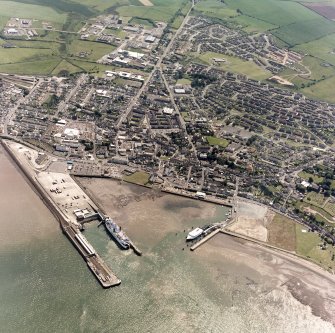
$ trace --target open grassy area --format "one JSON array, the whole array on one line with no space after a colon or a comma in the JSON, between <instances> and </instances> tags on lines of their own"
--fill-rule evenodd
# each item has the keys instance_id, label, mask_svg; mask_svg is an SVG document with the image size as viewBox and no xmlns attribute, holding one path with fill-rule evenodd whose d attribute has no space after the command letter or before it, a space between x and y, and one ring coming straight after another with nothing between
<instances>
[{"instance_id":1,"label":"open grassy area","mask_svg":"<svg viewBox=\"0 0 335 333\"><path fill-rule=\"evenodd\" d=\"M128 182L144 185L148 183L150 176L145 172L139 171L141 172L136 172L133 174L129 176L124 176L124 178L123 179Z\"/></svg>"},{"instance_id":2,"label":"open grassy area","mask_svg":"<svg viewBox=\"0 0 335 333\"><path fill-rule=\"evenodd\" d=\"M0 64L8 64L33 61L41 60L48 57L53 55L53 51L50 49L40 49L26 48L22 49L16 48L10 48L8 49L4 48L0 48Z\"/></svg>"},{"instance_id":3,"label":"open grassy area","mask_svg":"<svg viewBox=\"0 0 335 333\"><path fill-rule=\"evenodd\" d=\"M211 52L207 52L200 54L192 54L195 58L195 60L199 59L202 63L209 64L213 64L213 58L224 58L227 62L219 64L219 67L227 71L243 74L253 79L259 80L263 80L269 78L272 74L268 71L263 69L258 66L253 62L249 61L245 61L238 58L217 53Z\"/></svg>"},{"instance_id":4,"label":"open grassy area","mask_svg":"<svg viewBox=\"0 0 335 333\"><path fill-rule=\"evenodd\" d=\"M244 15L239 15L232 20L242 26L243 26L243 30L249 33L254 33L265 32L265 31L274 29L278 28L278 26L262 20L248 16Z\"/></svg>"},{"instance_id":5,"label":"open grassy area","mask_svg":"<svg viewBox=\"0 0 335 333\"><path fill-rule=\"evenodd\" d=\"M332 246L328 245L326 250L322 250L319 245L324 243L323 241L317 233L310 232L303 226L286 217L279 214L276 214L271 222L267 225L268 233L268 243L277 247L290 251L295 251L296 253L309 259L326 269L334 269L335 265L335 262L331 260L333 254L335 250Z\"/></svg>"},{"instance_id":6,"label":"open grassy area","mask_svg":"<svg viewBox=\"0 0 335 333\"><path fill-rule=\"evenodd\" d=\"M212 136L206 136L206 139L209 145L218 145L216 146L224 147L224 148L228 146L229 142L228 140L219 138Z\"/></svg>"},{"instance_id":7,"label":"open grassy area","mask_svg":"<svg viewBox=\"0 0 335 333\"><path fill-rule=\"evenodd\" d=\"M279 28L271 32L276 36L291 46L309 42L335 32L335 22L330 21L322 17L304 21L296 22Z\"/></svg>"},{"instance_id":8,"label":"open grassy area","mask_svg":"<svg viewBox=\"0 0 335 333\"><path fill-rule=\"evenodd\" d=\"M20 1L4 1L0 0L0 12L1 16L13 17L26 18L31 18L48 21L54 22L65 23L67 16L67 14L55 10L55 9L45 6L40 5L23 3Z\"/></svg>"},{"instance_id":9,"label":"open grassy area","mask_svg":"<svg viewBox=\"0 0 335 333\"><path fill-rule=\"evenodd\" d=\"M182 15L178 15L174 20L171 25L171 29L172 28L176 30L179 28L182 23L184 19L184 16Z\"/></svg>"},{"instance_id":10,"label":"open grassy area","mask_svg":"<svg viewBox=\"0 0 335 333\"><path fill-rule=\"evenodd\" d=\"M333 217L335 217L335 204L331 202L329 202L325 205L324 210L327 212Z\"/></svg>"},{"instance_id":11,"label":"open grassy area","mask_svg":"<svg viewBox=\"0 0 335 333\"><path fill-rule=\"evenodd\" d=\"M31 75L36 74L45 75L49 75L59 63L60 61L59 57L48 57L48 59L41 60L35 61L18 63L10 64L0 64L0 72L14 74L22 74Z\"/></svg>"},{"instance_id":12,"label":"open grassy area","mask_svg":"<svg viewBox=\"0 0 335 333\"><path fill-rule=\"evenodd\" d=\"M205 0L198 2L195 7L195 10L207 16L214 17L221 19L230 18L238 15L237 11L234 9L230 8L224 3L218 0Z\"/></svg>"},{"instance_id":13,"label":"open grassy area","mask_svg":"<svg viewBox=\"0 0 335 333\"><path fill-rule=\"evenodd\" d=\"M70 74L79 73L77 72L82 72L82 69L78 68L80 67L75 66L64 59L55 67L51 74L56 76L62 74L62 72L66 71L67 72Z\"/></svg>"},{"instance_id":14,"label":"open grassy area","mask_svg":"<svg viewBox=\"0 0 335 333\"><path fill-rule=\"evenodd\" d=\"M133 17L138 17L144 19L150 19L156 21L160 21L169 22L173 18L177 11L185 5L187 1L185 0L171 0L167 1L163 0L151 0L154 6L149 6L151 7L141 5L123 6L117 7L116 10L117 13L122 16Z\"/></svg>"},{"instance_id":15,"label":"open grassy area","mask_svg":"<svg viewBox=\"0 0 335 333\"><path fill-rule=\"evenodd\" d=\"M296 231L295 227L296 223L292 220L281 215L276 214L271 223L267 226L268 232L268 240L269 244L282 248L289 251L295 251L296 247L296 238L295 231Z\"/></svg>"},{"instance_id":16,"label":"open grassy area","mask_svg":"<svg viewBox=\"0 0 335 333\"><path fill-rule=\"evenodd\" d=\"M319 80L332 77L335 76L335 67L333 66L324 66L325 61L319 58L314 57L310 56L307 56L303 58L303 63L306 67L310 69L312 73L309 78L311 80Z\"/></svg>"},{"instance_id":17,"label":"open grassy area","mask_svg":"<svg viewBox=\"0 0 335 333\"><path fill-rule=\"evenodd\" d=\"M309 192L305 198L304 197L304 202L310 203L311 204L315 206L322 207L322 206L324 203L325 199L323 195L319 193L313 192Z\"/></svg>"},{"instance_id":18,"label":"open grassy area","mask_svg":"<svg viewBox=\"0 0 335 333\"><path fill-rule=\"evenodd\" d=\"M107 9L114 8L117 6L126 5L141 5L141 3L137 0L73 0L71 1L82 5L83 6L90 8L93 10L103 11Z\"/></svg>"},{"instance_id":19,"label":"open grassy area","mask_svg":"<svg viewBox=\"0 0 335 333\"><path fill-rule=\"evenodd\" d=\"M0 30L2 31L8 21L9 17L0 15Z\"/></svg>"},{"instance_id":20,"label":"open grassy area","mask_svg":"<svg viewBox=\"0 0 335 333\"><path fill-rule=\"evenodd\" d=\"M323 182L323 177L320 177L304 171L302 171L297 175L300 177L306 180L308 180L310 177L313 178L313 182L317 184L319 184Z\"/></svg>"},{"instance_id":21,"label":"open grassy area","mask_svg":"<svg viewBox=\"0 0 335 333\"><path fill-rule=\"evenodd\" d=\"M133 17L129 22L131 24L141 25L148 28L152 28L154 25L150 20L137 17Z\"/></svg>"},{"instance_id":22,"label":"open grassy area","mask_svg":"<svg viewBox=\"0 0 335 333\"><path fill-rule=\"evenodd\" d=\"M124 30L120 29L111 29L107 28L103 31L107 34L111 34L118 38L123 39L127 36L127 34Z\"/></svg>"},{"instance_id":23,"label":"open grassy area","mask_svg":"<svg viewBox=\"0 0 335 333\"><path fill-rule=\"evenodd\" d=\"M102 57L103 56L111 52L115 49L115 47L111 45L97 42L86 41L82 40L76 40L78 39L74 40L68 45L67 50L68 55L72 57L77 57L78 59L80 51L81 52L87 52L87 57L82 60L95 61L96 61Z\"/></svg>"},{"instance_id":24,"label":"open grassy area","mask_svg":"<svg viewBox=\"0 0 335 333\"><path fill-rule=\"evenodd\" d=\"M35 40L7 40L2 42L8 42L16 46L17 50L29 48L30 49L50 49L58 53L59 49L60 43L56 42L45 41ZM24 52L24 49L20 51Z\"/></svg>"},{"instance_id":25,"label":"open grassy area","mask_svg":"<svg viewBox=\"0 0 335 333\"><path fill-rule=\"evenodd\" d=\"M324 60L331 64L335 65L335 53L331 53L334 51L335 47L335 34L331 34L322 38L306 43L301 44L294 47L294 50L313 55L314 56Z\"/></svg>"},{"instance_id":26,"label":"open grassy area","mask_svg":"<svg viewBox=\"0 0 335 333\"><path fill-rule=\"evenodd\" d=\"M329 220L333 219L332 218L332 216L324 210L324 209L306 202L301 202L299 201L294 205L302 211L306 208L310 209L322 215Z\"/></svg>"},{"instance_id":27,"label":"open grassy area","mask_svg":"<svg viewBox=\"0 0 335 333\"><path fill-rule=\"evenodd\" d=\"M327 269L329 268L334 269L335 266L335 262L331 260L333 252L334 254L335 252L334 250L329 244L326 250L322 250L319 245L323 243L323 242L317 233L309 232L303 227L296 223L296 252L301 255L308 258L318 264Z\"/></svg>"},{"instance_id":28,"label":"open grassy area","mask_svg":"<svg viewBox=\"0 0 335 333\"><path fill-rule=\"evenodd\" d=\"M331 77L315 84L309 87L302 89L301 92L313 99L318 99L330 102L331 103L335 103L334 87L335 85L335 77Z\"/></svg>"},{"instance_id":29,"label":"open grassy area","mask_svg":"<svg viewBox=\"0 0 335 333\"><path fill-rule=\"evenodd\" d=\"M225 0L225 2L230 8L238 10L243 14L259 19L264 21L281 27L290 24L301 21L302 22L309 20L315 19L321 16L306 8L300 4L295 2L290 1L270 0Z\"/></svg>"},{"instance_id":30,"label":"open grassy area","mask_svg":"<svg viewBox=\"0 0 335 333\"><path fill-rule=\"evenodd\" d=\"M182 79L178 79L176 83L178 85L189 85L191 84L191 80L187 79L188 78L184 78Z\"/></svg>"}]
</instances>

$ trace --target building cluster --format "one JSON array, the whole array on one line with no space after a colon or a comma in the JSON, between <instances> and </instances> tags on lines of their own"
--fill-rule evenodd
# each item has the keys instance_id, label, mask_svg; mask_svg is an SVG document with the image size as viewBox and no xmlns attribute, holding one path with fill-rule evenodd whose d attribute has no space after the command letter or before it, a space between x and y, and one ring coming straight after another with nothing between
<instances>
[{"instance_id":1,"label":"building cluster","mask_svg":"<svg viewBox=\"0 0 335 333\"><path fill-rule=\"evenodd\" d=\"M240 29L236 29L235 24L228 22L224 23L208 17L191 17L186 24L175 45L175 52L178 54L186 54L190 52L201 54L207 52L211 52L229 56L234 56L246 61L252 61L261 67L275 74L280 72L287 67L301 74L305 73L303 66L295 64L302 62L303 56L296 52L283 49L276 46L271 35L263 33L259 34L248 34ZM215 63L226 60L219 58L214 58L211 60Z\"/></svg>"},{"instance_id":2,"label":"building cluster","mask_svg":"<svg viewBox=\"0 0 335 333\"><path fill-rule=\"evenodd\" d=\"M285 89L267 82L253 80L243 75L223 71L220 66L199 64L187 60L187 50L198 52L212 51L223 54L231 54L250 60L265 59L265 67L273 72L289 63L296 56L292 53L284 55L286 63L281 60L284 51L275 47L269 35L248 36L230 26L218 23L209 18L198 17L191 18L171 45L169 31L163 30L161 38L157 37L157 53L127 49L128 41L99 61L113 65L103 78L82 74L65 78L37 78L27 92L26 98L22 99L23 91L5 80L0 81L1 92L0 97L3 119L7 117L6 105L12 104L15 113L8 126L8 134L21 140L26 140L72 162L69 169L71 173L81 175L108 176L118 178L139 171L147 173L150 182L163 188L190 193L202 192L214 198L230 198L236 195L258 201L297 217L293 203L304 198L303 188L328 193L329 182L317 186L297 175L303 170L315 169L316 165L334 165L335 106L321 101L312 100L292 89ZM122 29L130 33L129 40L134 41L137 34L144 36L144 28L125 24L114 15L100 18L87 24L80 33L99 36L107 29ZM171 47L164 53L166 44ZM121 68L115 70L118 62Z\"/></svg>"},{"instance_id":3,"label":"building cluster","mask_svg":"<svg viewBox=\"0 0 335 333\"><path fill-rule=\"evenodd\" d=\"M6 24L3 30L3 33L4 37L10 37L8 38L17 37L25 37L28 39L30 39L39 35L36 28L33 25L33 20L29 19L15 18L10 18L8 22Z\"/></svg>"},{"instance_id":4,"label":"building cluster","mask_svg":"<svg viewBox=\"0 0 335 333\"><path fill-rule=\"evenodd\" d=\"M142 25L132 21L125 20L116 15L101 15L96 18L89 20L80 31L80 38L83 40L92 40L117 46L122 44L123 48L132 49L145 49L147 52L152 50L157 46L166 26L166 24L162 22L147 21L148 25Z\"/></svg>"},{"instance_id":5,"label":"building cluster","mask_svg":"<svg viewBox=\"0 0 335 333\"><path fill-rule=\"evenodd\" d=\"M13 104L15 104L23 97L24 93L23 89L20 88L14 84L9 81L9 82L5 79L3 79L0 75L0 129L0 133L4 132L3 126L5 122L7 116L10 111Z\"/></svg>"}]
</instances>

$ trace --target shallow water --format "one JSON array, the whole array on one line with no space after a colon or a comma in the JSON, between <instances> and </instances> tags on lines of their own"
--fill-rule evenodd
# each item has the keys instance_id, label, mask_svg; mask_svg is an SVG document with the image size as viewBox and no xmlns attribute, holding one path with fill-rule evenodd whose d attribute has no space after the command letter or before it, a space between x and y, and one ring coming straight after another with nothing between
<instances>
[{"instance_id":1,"label":"shallow water","mask_svg":"<svg viewBox=\"0 0 335 333\"><path fill-rule=\"evenodd\" d=\"M302 305L286 291L274 290L264 294L272 285L271 279L265 280L263 276L254 269L234 262L233 258L217 257L207 261L204 253L190 252L184 242L187 230L196 225L201 225L209 220L220 221L227 211L225 207L211 208L202 214L204 207L197 202L166 195L152 202L146 201L131 203L122 209L120 221L132 239L145 252L141 258L128 251L121 251L108 236L103 226L98 228L95 222L88 225L85 234L95 248L122 281L119 287L106 290L102 289L89 270L83 260L60 230L56 221L14 166L9 161L6 155L0 154L0 208L2 213L0 220L1 235L0 256L0 332L114 332L244 332L333 332L332 326L311 314L309 308ZM142 206L152 210L153 221L149 221L150 212L143 218L137 214L137 221L132 219L133 211L139 212ZM215 251L225 251L220 245L210 243L209 248ZM136 238L135 226L142 229ZM151 237L153 225L156 237ZM161 218L157 219L157 211ZM131 191L131 185L126 191Z\"/></svg>"}]
</instances>

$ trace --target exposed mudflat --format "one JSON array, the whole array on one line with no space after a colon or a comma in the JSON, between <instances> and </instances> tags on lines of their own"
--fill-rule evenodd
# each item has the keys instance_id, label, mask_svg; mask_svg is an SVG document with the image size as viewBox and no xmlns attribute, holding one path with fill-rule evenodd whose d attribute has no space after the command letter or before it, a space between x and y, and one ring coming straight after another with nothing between
<instances>
[{"instance_id":1,"label":"exposed mudflat","mask_svg":"<svg viewBox=\"0 0 335 333\"><path fill-rule=\"evenodd\" d=\"M165 261L168 266L169 255L192 258L199 266L199 275L192 278L204 279L206 283L202 290L194 289L194 295L205 293L207 300L203 299L204 305L209 301L222 308L220 316L213 308L211 317L214 319L224 315L228 323L218 322L216 328L231 329L231 322L235 325L234 332L241 332L248 328L244 324L250 321L250 332L256 332L255 327L259 327L258 332L335 332L335 277L310 262L225 235L219 234L195 251L188 254L182 251L182 239L191 228L197 226L205 220L219 220L217 206L198 201L160 193L143 187L102 179L89 179L81 178L80 182L85 186L94 199L125 229L127 233L144 251L144 258L155 261L159 265ZM177 268L172 266L171 271L172 276L178 275L178 282L169 279L170 273L165 278L156 271L156 279L151 280L150 293L157 296L157 302L160 303L160 298L169 299L175 297L179 284L197 287L195 281L191 282L192 277L184 275L180 270L182 266ZM257 222L263 227L271 217L266 208L257 209L244 203L239 212L245 217ZM180 308L176 320L181 322L190 318L190 313ZM156 250L161 248L163 243L165 252L162 259ZM265 318L263 323L258 322L260 316ZM251 231L254 226L249 223L248 225ZM201 309L202 300L198 305ZM175 242L172 235L176 235Z\"/></svg>"}]
</instances>

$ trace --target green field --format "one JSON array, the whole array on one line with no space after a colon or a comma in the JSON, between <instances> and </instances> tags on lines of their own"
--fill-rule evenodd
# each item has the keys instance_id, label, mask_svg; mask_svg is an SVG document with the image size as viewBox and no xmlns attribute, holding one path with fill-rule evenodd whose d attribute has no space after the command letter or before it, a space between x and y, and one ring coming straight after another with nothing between
<instances>
[{"instance_id":1,"label":"green field","mask_svg":"<svg viewBox=\"0 0 335 333\"><path fill-rule=\"evenodd\" d=\"M162 0L151 0L154 6L147 6L139 5L125 6L117 7L116 11L119 15L129 17L138 17L144 19L148 19L156 21L161 21L168 22L172 20L177 11L181 9L187 2L187 0L168 0L170 1Z\"/></svg>"},{"instance_id":2,"label":"green field","mask_svg":"<svg viewBox=\"0 0 335 333\"><path fill-rule=\"evenodd\" d=\"M329 244L326 250L322 250L319 245L323 243L318 234L312 232L308 232L305 228L298 224L296 224L296 252L301 255L308 258L326 269L331 268L333 269L335 265L335 262L331 260L334 251ZM301 231L304 230L305 232Z\"/></svg>"},{"instance_id":3,"label":"green field","mask_svg":"<svg viewBox=\"0 0 335 333\"><path fill-rule=\"evenodd\" d=\"M304 171L303 171L299 173L298 176L306 180L308 180L310 177L313 178L313 182L317 184L318 184L322 183L324 179L322 178L324 177L320 177Z\"/></svg>"},{"instance_id":4,"label":"green field","mask_svg":"<svg viewBox=\"0 0 335 333\"><path fill-rule=\"evenodd\" d=\"M253 17L278 26L283 26L294 23L299 22L303 22L307 20L315 19L320 17L319 15L306 8L298 3L290 1L270 0L225 0L225 3L228 4L229 8L239 10L242 14Z\"/></svg>"},{"instance_id":5,"label":"green field","mask_svg":"<svg viewBox=\"0 0 335 333\"><path fill-rule=\"evenodd\" d=\"M311 80L319 80L331 77L335 75L335 67L333 66L323 66L322 64L326 63L325 62L325 61L319 58L314 57L310 56L306 56L303 60L303 64L308 68L310 69L312 73L310 77L308 78Z\"/></svg>"},{"instance_id":6,"label":"green field","mask_svg":"<svg viewBox=\"0 0 335 333\"><path fill-rule=\"evenodd\" d=\"M66 60L62 60L53 70L51 74L54 75L62 75L64 72L65 71L71 74L82 72L82 69L76 66L75 66Z\"/></svg>"},{"instance_id":7,"label":"green field","mask_svg":"<svg viewBox=\"0 0 335 333\"><path fill-rule=\"evenodd\" d=\"M218 0L205 0L197 3L195 7L196 11L207 16L214 17L221 19L230 18L237 16L238 14L235 9L228 8L228 6L224 3Z\"/></svg>"},{"instance_id":8,"label":"green field","mask_svg":"<svg viewBox=\"0 0 335 333\"><path fill-rule=\"evenodd\" d=\"M278 28L278 26L262 20L248 16L244 15L239 15L232 20L237 23L242 26L243 26L243 30L247 32L248 33L255 33L264 32L268 30L272 30Z\"/></svg>"},{"instance_id":9,"label":"green field","mask_svg":"<svg viewBox=\"0 0 335 333\"><path fill-rule=\"evenodd\" d=\"M225 63L221 63L219 67L227 71L230 71L236 73L244 74L251 78L258 80L263 80L269 78L271 75L271 73L263 69L258 66L253 62L249 61L245 61L238 58L217 53L211 52L206 52L202 54L191 54L196 59L200 60L200 62L207 64L212 64L212 58L223 58L227 61Z\"/></svg>"},{"instance_id":10,"label":"green field","mask_svg":"<svg viewBox=\"0 0 335 333\"><path fill-rule=\"evenodd\" d=\"M154 27L153 21L152 23L150 20L137 17L133 17L129 22L131 24L137 25L141 25L147 28L151 28Z\"/></svg>"},{"instance_id":11,"label":"green field","mask_svg":"<svg viewBox=\"0 0 335 333\"><path fill-rule=\"evenodd\" d=\"M321 207L323 204L325 200L324 196L322 194L314 192L309 192L304 200L304 202L309 203L315 206Z\"/></svg>"},{"instance_id":12,"label":"green field","mask_svg":"<svg viewBox=\"0 0 335 333\"><path fill-rule=\"evenodd\" d=\"M8 64L33 61L40 60L41 60L48 57L53 55L53 51L50 49L41 49L25 48L19 49L21 48L11 48L7 49L3 48L0 48L0 64Z\"/></svg>"},{"instance_id":13,"label":"green field","mask_svg":"<svg viewBox=\"0 0 335 333\"><path fill-rule=\"evenodd\" d=\"M331 103L335 103L334 87L335 85L335 77L332 77L317 83L316 84L306 88L302 89L301 92L313 99L319 99L330 102Z\"/></svg>"},{"instance_id":14,"label":"green field","mask_svg":"<svg viewBox=\"0 0 335 333\"><path fill-rule=\"evenodd\" d=\"M335 33L335 23L322 17L319 17L314 19L303 21L296 22L279 28L271 32L275 35L275 36L291 46L309 42L325 36L329 34Z\"/></svg>"},{"instance_id":15,"label":"green field","mask_svg":"<svg viewBox=\"0 0 335 333\"><path fill-rule=\"evenodd\" d=\"M35 74L44 75L49 75L59 63L60 61L61 60L57 57L50 57L46 60L35 61L29 62L25 62L10 64L0 64L0 72L4 73L17 74L22 74L31 75Z\"/></svg>"},{"instance_id":16,"label":"green field","mask_svg":"<svg viewBox=\"0 0 335 333\"><path fill-rule=\"evenodd\" d=\"M310 232L303 226L286 217L279 214L276 214L271 222L267 227L268 231L268 243L274 246L290 251L294 251L298 254L316 263L326 269L333 268L335 267L335 262L331 260L333 252L335 253L334 249L328 245L326 250L322 250L319 245L324 243L323 241L317 233Z\"/></svg>"},{"instance_id":17,"label":"green field","mask_svg":"<svg viewBox=\"0 0 335 333\"><path fill-rule=\"evenodd\" d=\"M28 4L17 1L4 1L0 0L0 12L1 16L13 17L26 18L31 18L48 21L54 22L65 23L67 17L67 13L62 13L52 8L44 6L32 4Z\"/></svg>"},{"instance_id":18,"label":"green field","mask_svg":"<svg viewBox=\"0 0 335 333\"><path fill-rule=\"evenodd\" d=\"M324 60L330 63L331 64L335 65L335 53L331 53L334 51L335 47L335 34L331 34L322 38L306 43L298 45L294 47L294 50L309 54Z\"/></svg>"},{"instance_id":19,"label":"green field","mask_svg":"<svg viewBox=\"0 0 335 333\"><path fill-rule=\"evenodd\" d=\"M67 54L71 57L79 58L79 53L82 52L86 52L88 53L87 57L83 59L91 62L96 61L102 57L103 56L113 51L115 48L114 46L102 43L96 42L87 41L79 40L74 40L68 45L67 50Z\"/></svg>"},{"instance_id":20,"label":"green field","mask_svg":"<svg viewBox=\"0 0 335 333\"><path fill-rule=\"evenodd\" d=\"M268 242L272 245L282 248L289 251L295 251L296 247L295 222L292 220L280 214L276 214L271 223L267 226L268 232Z\"/></svg>"},{"instance_id":21,"label":"green field","mask_svg":"<svg viewBox=\"0 0 335 333\"><path fill-rule=\"evenodd\" d=\"M206 136L206 139L209 145L218 145L216 146L224 147L224 148L228 146L229 142L228 140L219 138L212 136Z\"/></svg>"},{"instance_id":22,"label":"green field","mask_svg":"<svg viewBox=\"0 0 335 333\"><path fill-rule=\"evenodd\" d=\"M112 9L118 6L120 6L125 5L123 6L135 5L139 6L141 5L140 1L136 0L71 0L74 2L89 8L92 10L104 11L108 9Z\"/></svg>"},{"instance_id":23,"label":"green field","mask_svg":"<svg viewBox=\"0 0 335 333\"><path fill-rule=\"evenodd\" d=\"M138 184L143 185L147 184L149 181L150 175L145 172L143 172L139 171L141 172L136 172L133 174L129 176L124 176L124 180L128 182L134 183Z\"/></svg>"}]
</instances>

